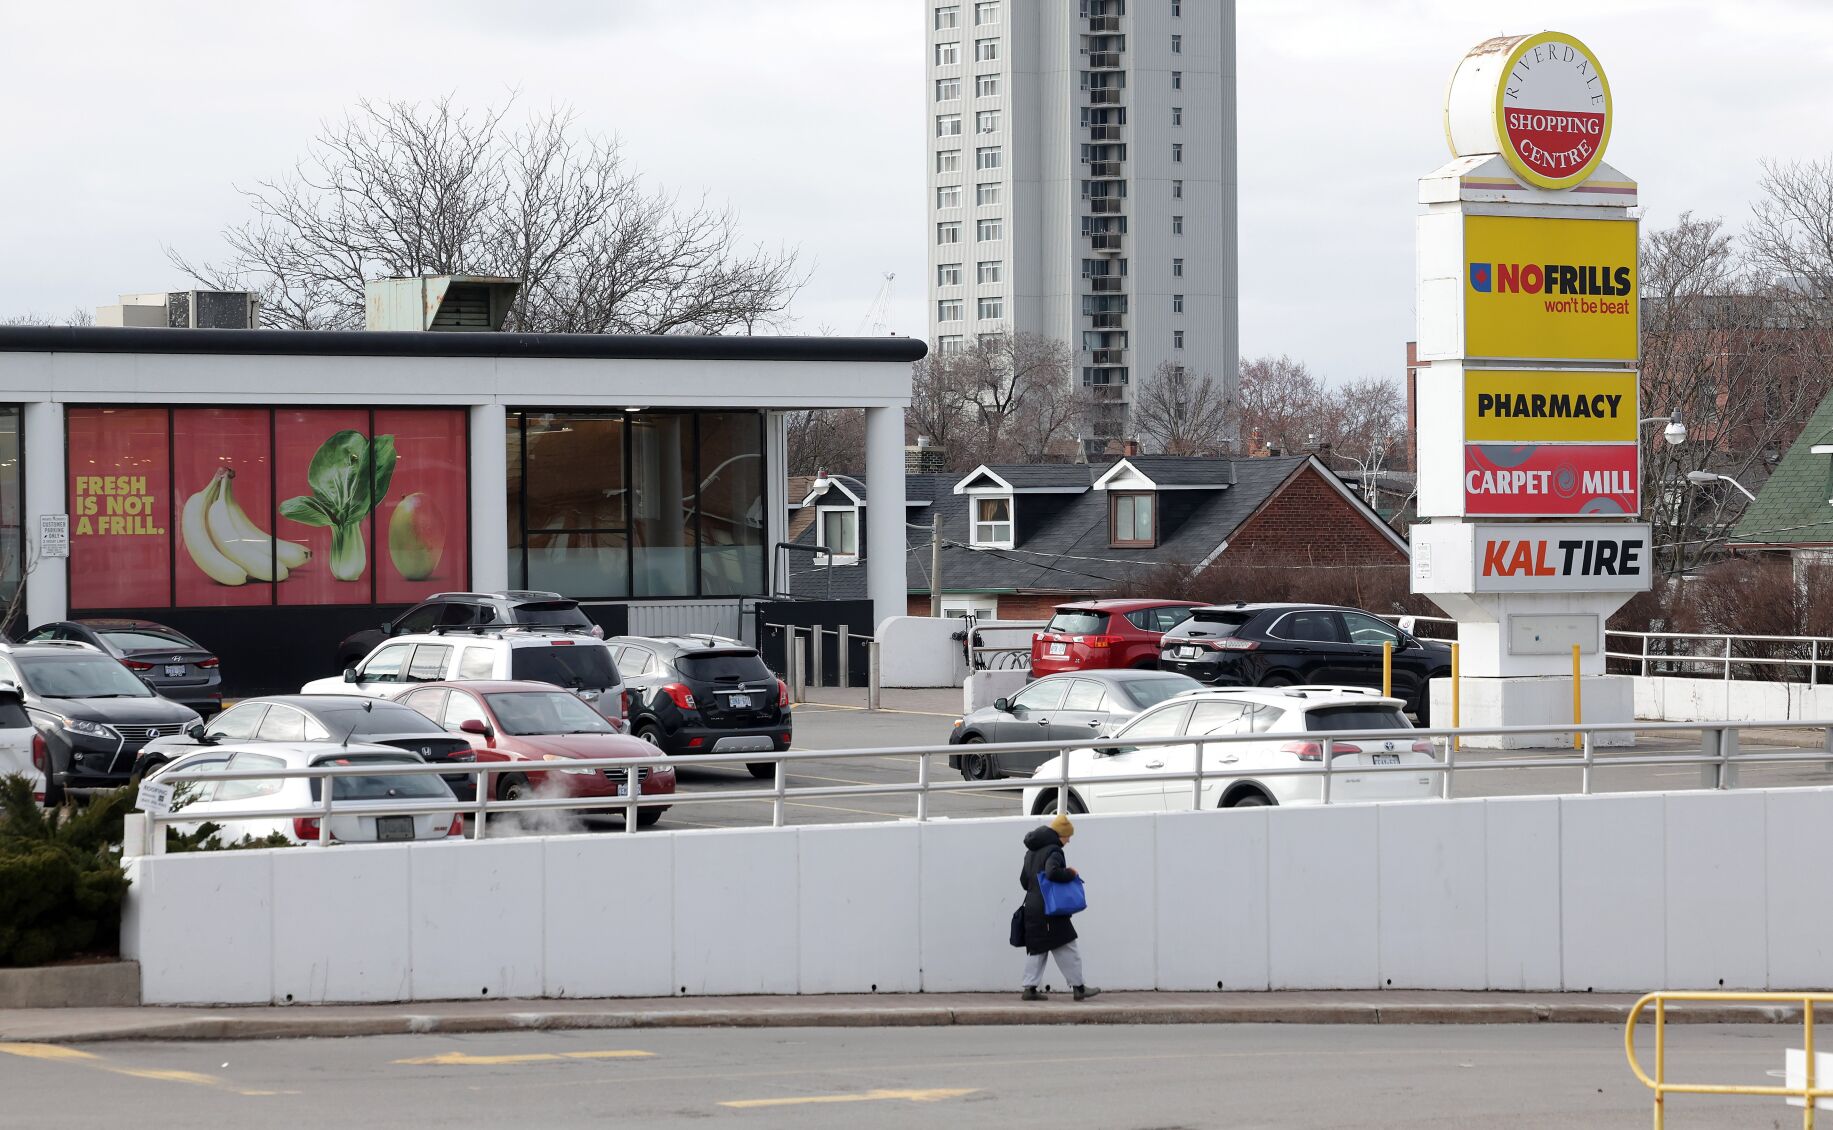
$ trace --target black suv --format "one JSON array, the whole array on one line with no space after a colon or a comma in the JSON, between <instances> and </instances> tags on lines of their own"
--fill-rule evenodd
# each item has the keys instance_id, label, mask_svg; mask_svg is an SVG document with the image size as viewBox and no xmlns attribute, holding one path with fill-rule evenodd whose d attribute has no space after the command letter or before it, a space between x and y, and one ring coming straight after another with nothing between
<instances>
[{"instance_id":1,"label":"black suv","mask_svg":"<svg viewBox=\"0 0 1833 1130\"><path fill-rule=\"evenodd\" d=\"M1404 699L1423 725L1429 725L1429 679L1450 675L1450 648L1443 642L1417 639L1367 611L1339 606L1239 603L1194 609L1190 618L1164 634L1161 644L1160 669L1184 674L1210 685L1275 687L1303 684L1381 687L1383 642L1393 643L1393 696Z\"/></svg>"},{"instance_id":2,"label":"black suv","mask_svg":"<svg viewBox=\"0 0 1833 1130\"><path fill-rule=\"evenodd\" d=\"M532 626L603 634L576 602L555 592L510 590L493 593L440 593L431 597L377 628L357 632L343 640L338 647L338 670L354 668L383 641L397 635L430 633L436 629L459 629L492 626Z\"/></svg>"},{"instance_id":3,"label":"black suv","mask_svg":"<svg viewBox=\"0 0 1833 1130\"><path fill-rule=\"evenodd\" d=\"M630 732L669 753L717 753L788 750L792 737L792 721L787 688L768 668L755 649L735 640L713 636L645 637L625 636L608 640L624 683ZM773 776L773 762L756 762L748 766L755 777Z\"/></svg>"},{"instance_id":4,"label":"black suv","mask_svg":"<svg viewBox=\"0 0 1833 1130\"><path fill-rule=\"evenodd\" d=\"M45 642L13 646L0 653L0 681L11 681L20 688L27 713L46 742L49 762L46 768L45 803L51 807L62 803L66 793L85 794L117 788L129 782L139 751L151 739L181 734L202 719L193 709L164 698L112 656L86 644L71 642Z\"/></svg>"}]
</instances>

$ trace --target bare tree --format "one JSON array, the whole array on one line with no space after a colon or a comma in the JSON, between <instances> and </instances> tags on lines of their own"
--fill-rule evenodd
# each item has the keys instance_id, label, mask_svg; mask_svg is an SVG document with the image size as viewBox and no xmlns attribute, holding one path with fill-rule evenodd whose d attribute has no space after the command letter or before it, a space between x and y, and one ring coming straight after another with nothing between
<instances>
[{"instance_id":1,"label":"bare tree","mask_svg":"<svg viewBox=\"0 0 1833 1130\"><path fill-rule=\"evenodd\" d=\"M1021 463L1061 462L1073 459L1077 453L1081 437L1090 431L1098 403L1083 389L1066 379L1049 380L1039 377L1018 404L1006 427L1007 449Z\"/></svg>"},{"instance_id":2,"label":"bare tree","mask_svg":"<svg viewBox=\"0 0 1833 1130\"><path fill-rule=\"evenodd\" d=\"M827 409L788 413L786 420L787 473L797 475L814 474L824 470L854 473L864 473L864 412L858 409Z\"/></svg>"},{"instance_id":3,"label":"bare tree","mask_svg":"<svg viewBox=\"0 0 1833 1130\"><path fill-rule=\"evenodd\" d=\"M1354 464L1364 478L1388 469L1395 452L1405 450L1406 422L1405 398L1399 381L1390 378L1366 377L1350 381L1335 389L1328 395L1319 428L1332 453ZM1368 483L1369 495L1374 496L1373 480Z\"/></svg>"},{"instance_id":4,"label":"bare tree","mask_svg":"<svg viewBox=\"0 0 1833 1130\"><path fill-rule=\"evenodd\" d=\"M89 326L94 324L94 317L90 311L77 306L62 318L30 312L0 317L0 326Z\"/></svg>"},{"instance_id":5,"label":"bare tree","mask_svg":"<svg viewBox=\"0 0 1833 1130\"><path fill-rule=\"evenodd\" d=\"M1055 390L1067 388L1074 364L1069 346L1058 340L1032 333L1002 332L983 336L954 358L967 410L977 425L975 462L1013 461L1020 454L1008 440L1007 427L1028 403Z\"/></svg>"},{"instance_id":6,"label":"bare tree","mask_svg":"<svg viewBox=\"0 0 1833 1130\"><path fill-rule=\"evenodd\" d=\"M363 101L340 122L326 125L290 174L243 191L255 216L222 232L230 253L220 261L194 260L168 248L171 263L206 286L260 290L266 324L288 328L361 328L366 278L454 273L506 275L524 280L508 323L521 330L601 333L744 332L780 322L802 281L793 251L742 246L733 213L649 189L622 158L617 141L583 133L570 109L533 114L520 128L507 124L508 106L468 114L447 96L431 104Z\"/></svg>"},{"instance_id":7,"label":"bare tree","mask_svg":"<svg viewBox=\"0 0 1833 1130\"><path fill-rule=\"evenodd\" d=\"M1173 455L1219 455L1228 451L1233 435L1232 407L1225 389L1209 373L1195 374L1184 367L1164 361L1138 385L1132 405L1132 426L1136 436L1155 452Z\"/></svg>"},{"instance_id":8,"label":"bare tree","mask_svg":"<svg viewBox=\"0 0 1833 1130\"><path fill-rule=\"evenodd\" d=\"M1261 448L1269 447L1288 452L1302 450L1311 444L1329 396L1321 379L1312 373L1304 363L1283 355L1242 361L1239 388L1241 450L1252 453L1256 435Z\"/></svg>"},{"instance_id":9,"label":"bare tree","mask_svg":"<svg viewBox=\"0 0 1833 1130\"><path fill-rule=\"evenodd\" d=\"M971 394L960 355L934 351L912 366L912 402L906 414L907 424L914 435L928 437L933 445L944 453L950 469L962 469L973 464L963 464L970 451L978 452L980 446L973 438L975 418L971 410Z\"/></svg>"}]
</instances>

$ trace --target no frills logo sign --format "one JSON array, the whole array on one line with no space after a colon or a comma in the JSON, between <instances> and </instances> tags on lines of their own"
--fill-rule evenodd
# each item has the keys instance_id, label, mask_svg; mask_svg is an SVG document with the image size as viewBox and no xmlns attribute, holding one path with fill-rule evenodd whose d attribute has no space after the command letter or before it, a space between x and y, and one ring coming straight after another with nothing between
<instances>
[{"instance_id":1,"label":"no frills logo sign","mask_svg":"<svg viewBox=\"0 0 1833 1130\"><path fill-rule=\"evenodd\" d=\"M1526 184L1543 189L1568 189L1588 179L1600 164L1611 132L1612 110L1609 83L1594 54L1579 39L1558 31L1500 38L1480 44L1461 63L1447 96L1446 129L1454 154L1499 152L1515 174Z\"/></svg>"}]
</instances>

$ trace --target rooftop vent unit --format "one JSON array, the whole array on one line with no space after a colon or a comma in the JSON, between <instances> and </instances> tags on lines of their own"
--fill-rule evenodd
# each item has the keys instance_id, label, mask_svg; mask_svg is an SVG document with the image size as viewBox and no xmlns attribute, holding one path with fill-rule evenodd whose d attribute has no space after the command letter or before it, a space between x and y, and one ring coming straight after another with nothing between
<instances>
[{"instance_id":1,"label":"rooftop vent unit","mask_svg":"<svg viewBox=\"0 0 1833 1130\"><path fill-rule=\"evenodd\" d=\"M120 295L118 304L97 307L95 322L96 326L143 328L227 329L257 329L261 304L257 295L247 291L189 290Z\"/></svg>"},{"instance_id":2,"label":"rooftop vent unit","mask_svg":"<svg viewBox=\"0 0 1833 1130\"><path fill-rule=\"evenodd\" d=\"M447 275L370 280L365 284L366 330L392 331L484 332L501 330L522 282L518 279L490 276Z\"/></svg>"}]
</instances>

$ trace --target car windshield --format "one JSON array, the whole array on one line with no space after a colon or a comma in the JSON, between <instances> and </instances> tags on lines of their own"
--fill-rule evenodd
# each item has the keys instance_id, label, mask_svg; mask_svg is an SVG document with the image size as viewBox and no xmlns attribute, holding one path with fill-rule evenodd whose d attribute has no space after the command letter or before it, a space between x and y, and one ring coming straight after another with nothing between
<instances>
[{"instance_id":1,"label":"car windshield","mask_svg":"<svg viewBox=\"0 0 1833 1130\"><path fill-rule=\"evenodd\" d=\"M1050 634L1079 635L1102 634L1105 630L1108 619L1107 614L1083 610L1059 609L1048 623L1044 631Z\"/></svg>"},{"instance_id":2,"label":"car windshield","mask_svg":"<svg viewBox=\"0 0 1833 1130\"><path fill-rule=\"evenodd\" d=\"M676 663L683 675L691 680L709 682L741 682L771 680L775 677L755 652L717 652L719 653L682 655Z\"/></svg>"},{"instance_id":3,"label":"car windshield","mask_svg":"<svg viewBox=\"0 0 1833 1130\"><path fill-rule=\"evenodd\" d=\"M1180 677L1130 680L1122 684L1123 695L1139 710L1144 710L1184 691L1194 689L1199 685L1194 680Z\"/></svg>"},{"instance_id":4,"label":"car windshield","mask_svg":"<svg viewBox=\"0 0 1833 1130\"><path fill-rule=\"evenodd\" d=\"M1311 732L1354 732L1405 729L1411 728L1400 710L1390 707L1349 705L1345 706L1326 707L1306 712L1306 729Z\"/></svg>"},{"instance_id":5,"label":"car windshield","mask_svg":"<svg viewBox=\"0 0 1833 1130\"><path fill-rule=\"evenodd\" d=\"M377 772L331 778L335 782L332 793L332 800L443 799L453 797L452 792L439 775L431 773L408 775L386 773L386 766L423 763L411 756L365 755L356 754L318 758L311 763L315 766L374 766ZM320 800L322 778L313 778L311 782L311 794L314 801Z\"/></svg>"},{"instance_id":6,"label":"car windshield","mask_svg":"<svg viewBox=\"0 0 1833 1130\"><path fill-rule=\"evenodd\" d=\"M516 647L512 649L510 679L545 682L569 688L601 690L618 685L619 679L610 659L609 649L588 639L579 643L569 641L541 646Z\"/></svg>"},{"instance_id":7,"label":"car windshield","mask_svg":"<svg viewBox=\"0 0 1833 1130\"><path fill-rule=\"evenodd\" d=\"M130 630L98 629L96 635L110 646L120 651L185 649L190 650L200 650L195 642L174 631L147 627Z\"/></svg>"},{"instance_id":8,"label":"car windshield","mask_svg":"<svg viewBox=\"0 0 1833 1130\"><path fill-rule=\"evenodd\" d=\"M495 714L501 730L509 735L542 735L584 733L614 733L618 732L603 717L576 697L568 693L527 691L488 694L484 697Z\"/></svg>"},{"instance_id":9,"label":"car windshield","mask_svg":"<svg viewBox=\"0 0 1833 1130\"><path fill-rule=\"evenodd\" d=\"M332 735L332 739L341 742L347 739L358 740L371 736L390 736L447 733L442 727L417 711L394 703L376 703L371 711L356 707L329 710L318 708L313 711Z\"/></svg>"},{"instance_id":10,"label":"car windshield","mask_svg":"<svg viewBox=\"0 0 1833 1130\"><path fill-rule=\"evenodd\" d=\"M1231 636L1256 614L1250 611L1198 609L1176 630L1176 634L1192 637L1214 638Z\"/></svg>"},{"instance_id":11,"label":"car windshield","mask_svg":"<svg viewBox=\"0 0 1833 1130\"><path fill-rule=\"evenodd\" d=\"M514 620L517 624L589 628L592 622L574 601L543 601L518 604L513 608Z\"/></svg>"},{"instance_id":12,"label":"car windshield","mask_svg":"<svg viewBox=\"0 0 1833 1130\"><path fill-rule=\"evenodd\" d=\"M22 677L33 692L44 698L68 698L153 697L154 692L115 660L93 653L87 656L15 656Z\"/></svg>"}]
</instances>

